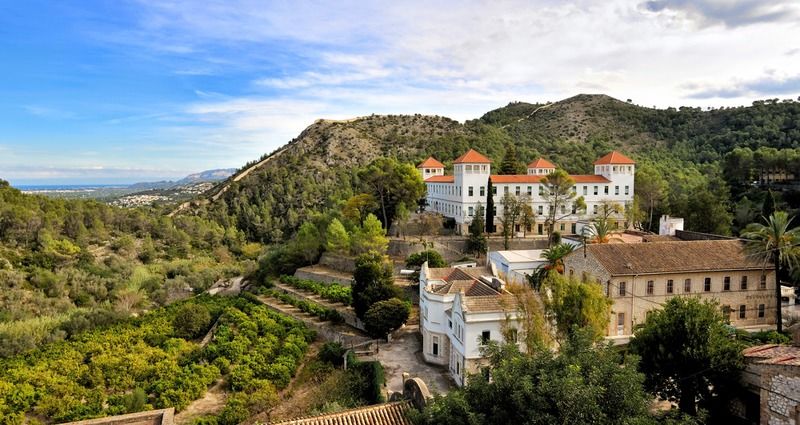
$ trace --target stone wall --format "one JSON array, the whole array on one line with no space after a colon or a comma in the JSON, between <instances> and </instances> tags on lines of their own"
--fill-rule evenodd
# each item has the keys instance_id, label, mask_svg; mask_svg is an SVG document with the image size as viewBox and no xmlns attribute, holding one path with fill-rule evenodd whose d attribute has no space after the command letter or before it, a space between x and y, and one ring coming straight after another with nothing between
<instances>
[{"instance_id":1,"label":"stone wall","mask_svg":"<svg viewBox=\"0 0 800 425\"><path fill-rule=\"evenodd\" d=\"M352 274L355 270L355 258L326 252L321 255L321 257L318 264L329 267L340 272Z\"/></svg>"},{"instance_id":2,"label":"stone wall","mask_svg":"<svg viewBox=\"0 0 800 425\"><path fill-rule=\"evenodd\" d=\"M800 425L800 366L778 365L760 365L761 373L761 425Z\"/></svg>"},{"instance_id":3,"label":"stone wall","mask_svg":"<svg viewBox=\"0 0 800 425\"><path fill-rule=\"evenodd\" d=\"M168 409L155 410L100 418L73 422L64 425L172 425L174 420L174 408L166 408Z\"/></svg>"}]
</instances>

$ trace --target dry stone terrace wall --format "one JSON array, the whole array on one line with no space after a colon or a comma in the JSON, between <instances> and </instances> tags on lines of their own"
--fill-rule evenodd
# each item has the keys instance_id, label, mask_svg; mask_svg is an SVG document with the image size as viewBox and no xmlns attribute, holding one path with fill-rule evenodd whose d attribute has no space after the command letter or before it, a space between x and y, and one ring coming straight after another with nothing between
<instances>
[{"instance_id":1,"label":"dry stone terrace wall","mask_svg":"<svg viewBox=\"0 0 800 425\"><path fill-rule=\"evenodd\" d=\"M800 425L800 366L763 365L762 369L761 384L761 424L776 425Z\"/></svg>"}]
</instances>

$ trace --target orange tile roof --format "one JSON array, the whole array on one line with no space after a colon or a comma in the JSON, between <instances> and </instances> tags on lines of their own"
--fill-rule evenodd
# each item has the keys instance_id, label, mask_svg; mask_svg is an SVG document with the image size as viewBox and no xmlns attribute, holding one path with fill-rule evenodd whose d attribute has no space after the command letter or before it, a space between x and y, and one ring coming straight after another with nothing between
<instances>
[{"instance_id":1,"label":"orange tile roof","mask_svg":"<svg viewBox=\"0 0 800 425\"><path fill-rule=\"evenodd\" d=\"M501 183L539 183L544 176L542 175L492 175L491 178L492 183L496 184Z\"/></svg>"},{"instance_id":2,"label":"orange tile roof","mask_svg":"<svg viewBox=\"0 0 800 425\"><path fill-rule=\"evenodd\" d=\"M454 164L465 163L489 163L493 162L483 155L472 149L469 149L467 152L458 158L453 162Z\"/></svg>"},{"instance_id":3,"label":"orange tile roof","mask_svg":"<svg viewBox=\"0 0 800 425\"><path fill-rule=\"evenodd\" d=\"M540 183L545 176L541 175L492 175L491 177L492 183L500 184L505 183ZM608 183L611 181L600 175L569 175L576 183Z\"/></svg>"},{"instance_id":4,"label":"orange tile roof","mask_svg":"<svg viewBox=\"0 0 800 425\"><path fill-rule=\"evenodd\" d=\"M426 184L427 182L436 183L453 183L454 181L454 176L449 176L441 175L439 176L432 176L426 179L425 180Z\"/></svg>"},{"instance_id":5,"label":"orange tile roof","mask_svg":"<svg viewBox=\"0 0 800 425\"><path fill-rule=\"evenodd\" d=\"M417 166L417 168L444 168L444 165L440 162L431 156Z\"/></svg>"},{"instance_id":6,"label":"orange tile roof","mask_svg":"<svg viewBox=\"0 0 800 425\"><path fill-rule=\"evenodd\" d=\"M277 423L276 425L392 425L411 425L412 423L407 414L413 407L409 400L393 402L362 407L335 413L325 414L313 417L309 417L296 419Z\"/></svg>"},{"instance_id":7,"label":"orange tile roof","mask_svg":"<svg viewBox=\"0 0 800 425\"><path fill-rule=\"evenodd\" d=\"M611 181L605 177L601 175L569 175L576 183L608 183Z\"/></svg>"},{"instance_id":8,"label":"orange tile roof","mask_svg":"<svg viewBox=\"0 0 800 425\"><path fill-rule=\"evenodd\" d=\"M608 154L595 161L593 165L616 164L635 164L635 161L627 157L621 153L616 151L613 151Z\"/></svg>"},{"instance_id":9,"label":"orange tile roof","mask_svg":"<svg viewBox=\"0 0 800 425\"><path fill-rule=\"evenodd\" d=\"M543 158L539 158L534 161L529 164L528 164L527 168L557 168L554 164Z\"/></svg>"},{"instance_id":10,"label":"orange tile roof","mask_svg":"<svg viewBox=\"0 0 800 425\"><path fill-rule=\"evenodd\" d=\"M748 348L743 351L744 358L752 358L755 363L760 364L787 365L796 366L800 366L800 347L786 345L767 344Z\"/></svg>"}]
</instances>

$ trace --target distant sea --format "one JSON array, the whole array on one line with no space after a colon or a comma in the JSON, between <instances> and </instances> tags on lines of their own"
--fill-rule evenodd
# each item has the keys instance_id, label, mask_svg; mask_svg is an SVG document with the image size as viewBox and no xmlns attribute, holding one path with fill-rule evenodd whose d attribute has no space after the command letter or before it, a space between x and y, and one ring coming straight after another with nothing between
<instances>
[{"instance_id":1,"label":"distant sea","mask_svg":"<svg viewBox=\"0 0 800 425\"><path fill-rule=\"evenodd\" d=\"M123 189L128 187L130 185L120 184L92 184L82 185L78 184L56 185L50 184L52 185L15 185L16 188L26 193L49 192L90 192L102 189Z\"/></svg>"}]
</instances>

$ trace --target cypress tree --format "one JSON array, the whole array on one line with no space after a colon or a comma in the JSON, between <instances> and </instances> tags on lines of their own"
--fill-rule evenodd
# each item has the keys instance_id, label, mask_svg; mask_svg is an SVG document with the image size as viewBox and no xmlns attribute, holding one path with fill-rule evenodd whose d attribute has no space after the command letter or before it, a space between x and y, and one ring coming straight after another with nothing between
<instances>
[{"instance_id":1,"label":"cypress tree","mask_svg":"<svg viewBox=\"0 0 800 425\"><path fill-rule=\"evenodd\" d=\"M768 190L765 197L764 201L762 205L762 209L761 213L762 217L761 221L765 223L769 221L769 217L772 216L775 211L775 203L774 196L770 190Z\"/></svg>"},{"instance_id":2,"label":"cypress tree","mask_svg":"<svg viewBox=\"0 0 800 425\"><path fill-rule=\"evenodd\" d=\"M494 232L494 210L493 191L493 187L492 183L491 178L489 178L487 188L486 216L486 232L490 234Z\"/></svg>"}]
</instances>

